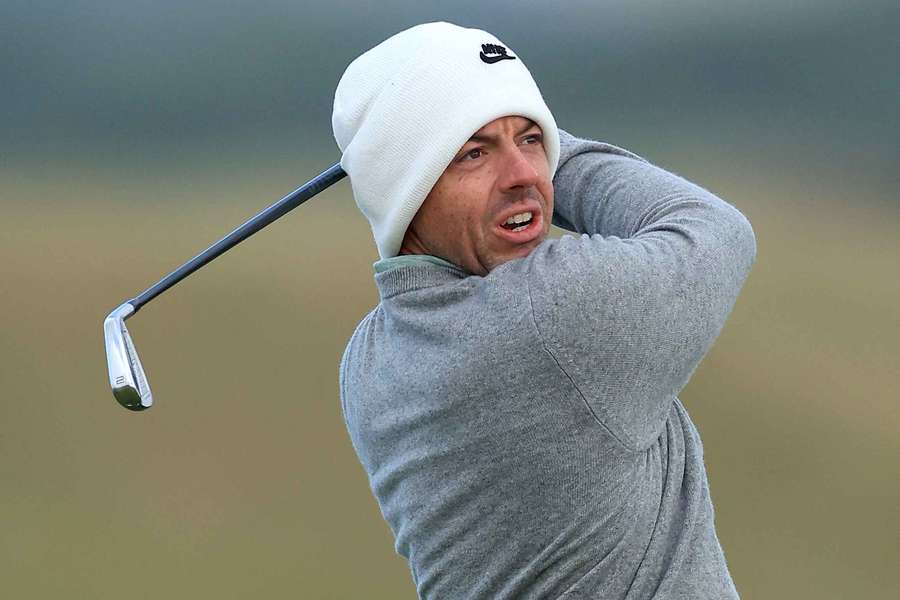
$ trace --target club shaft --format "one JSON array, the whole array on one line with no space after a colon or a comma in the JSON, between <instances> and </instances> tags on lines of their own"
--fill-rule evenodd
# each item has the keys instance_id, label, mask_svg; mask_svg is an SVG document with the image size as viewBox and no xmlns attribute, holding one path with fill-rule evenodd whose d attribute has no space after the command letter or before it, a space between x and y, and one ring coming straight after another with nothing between
<instances>
[{"instance_id":1,"label":"club shaft","mask_svg":"<svg viewBox=\"0 0 900 600\"><path fill-rule=\"evenodd\" d=\"M346 174L338 163L337 163L247 221L230 233L190 260L133 299L129 301L135 312L154 298L225 252L289 212L307 200L343 178Z\"/></svg>"}]
</instances>

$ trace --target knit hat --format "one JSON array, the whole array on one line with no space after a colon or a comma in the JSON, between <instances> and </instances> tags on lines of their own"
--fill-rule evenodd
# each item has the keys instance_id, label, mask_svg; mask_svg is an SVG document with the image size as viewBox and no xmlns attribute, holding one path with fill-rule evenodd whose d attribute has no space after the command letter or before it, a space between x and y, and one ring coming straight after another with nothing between
<instances>
[{"instance_id":1,"label":"knit hat","mask_svg":"<svg viewBox=\"0 0 900 600\"><path fill-rule=\"evenodd\" d=\"M517 55L490 33L442 22L419 25L396 34L355 59L344 72L335 93L332 123L335 139L342 153L341 166L348 173L357 205L370 223L381 259L398 255L407 227L438 179L462 146L478 130L495 119L506 116L521 116L536 122L541 129L552 178L559 160L559 136L556 124L531 75Z\"/></svg>"}]
</instances>

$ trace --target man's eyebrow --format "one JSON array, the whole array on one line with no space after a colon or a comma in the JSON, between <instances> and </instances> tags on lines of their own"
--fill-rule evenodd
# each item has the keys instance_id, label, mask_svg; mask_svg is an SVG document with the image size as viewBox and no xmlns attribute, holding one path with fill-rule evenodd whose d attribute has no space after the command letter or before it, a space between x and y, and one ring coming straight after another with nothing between
<instances>
[{"instance_id":1,"label":"man's eyebrow","mask_svg":"<svg viewBox=\"0 0 900 600\"><path fill-rule=\"evenodd\" d=\"M477 133L471 136L467 142L475 142L486 143L494 140L496 136L490 135L480 135ZM516 137L523 134L537 125L534 121L528 120L526 124L515 134Z\"/></svg>"}]
</instances>

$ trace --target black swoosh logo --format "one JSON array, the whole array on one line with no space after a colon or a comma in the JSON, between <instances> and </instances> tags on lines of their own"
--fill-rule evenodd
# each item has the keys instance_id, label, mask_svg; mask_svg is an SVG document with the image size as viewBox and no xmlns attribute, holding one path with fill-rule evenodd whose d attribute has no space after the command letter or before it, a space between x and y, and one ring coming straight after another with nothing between
<instances>
[{"instance_id":1,"label":"black swoosh logo","mask_svg":"<svg viewBox=\"0 0 900 600\"><path fill-rule=\"evenodd\" d=\"M505 59L514 60L516 57L504 54L500 54L492 56L487 56L482 50L480 53L480 57L482 61L488 64L493 64Z\"/></svg>"}]
</instances>

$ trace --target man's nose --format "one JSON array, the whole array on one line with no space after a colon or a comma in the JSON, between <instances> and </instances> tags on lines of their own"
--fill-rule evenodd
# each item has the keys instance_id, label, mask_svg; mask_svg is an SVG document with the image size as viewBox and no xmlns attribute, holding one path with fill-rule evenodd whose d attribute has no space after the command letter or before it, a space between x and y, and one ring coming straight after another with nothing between
<instances>
[{"instance_id":1,"label":"man's nose","mask_svg":"<svg viewBox=\"0 0 900 600\"><path fill-rule=\"evenodd\" d=\"M518 146L504 153L504 160L502 166L502 171L500 185L503 190L513 190L520 187L527 188L537 185L539 175L536 169Z\"/></svg>"}]
</instances>

